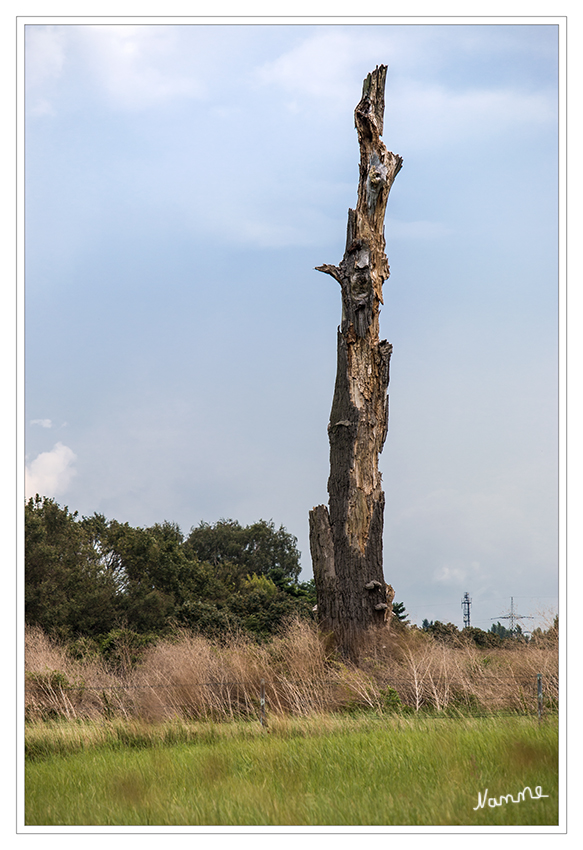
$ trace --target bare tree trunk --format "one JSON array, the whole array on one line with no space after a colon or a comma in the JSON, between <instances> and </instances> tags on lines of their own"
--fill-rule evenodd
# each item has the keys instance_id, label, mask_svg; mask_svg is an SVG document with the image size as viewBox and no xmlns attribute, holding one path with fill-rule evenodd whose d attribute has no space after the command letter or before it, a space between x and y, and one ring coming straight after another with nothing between
<instances>
[{"instance_id":1,"label":"bare tree trunk","mask_svg":"<svg viewBox=\"0 0 583 850\"><path fill-rule=\"evenodd\" d=\"M321 504L310 512L310 544L317 597L319 623L324 630L333 633L338 647L345 656L356 660L364 637L370 629L386 627L391 614L393 591L384 582L382 548L384 500L377 460L387 435L389 366L392 347L386 340L379 341L379 316L383 283L389 276L389 266L385 255L384 216L390 188L402 165L402 158L388 151L380 138L383 130L385 78L388 67L380 65L365 79L361 99L354 113L360 148L360 175L356 210L349 209L345 255L338 266L322 265L317 269L334 277L340 283L342 298L342 319L338 334L337 376L328 432L330 444L329 508Z\"/></svg>"}]
</instances>

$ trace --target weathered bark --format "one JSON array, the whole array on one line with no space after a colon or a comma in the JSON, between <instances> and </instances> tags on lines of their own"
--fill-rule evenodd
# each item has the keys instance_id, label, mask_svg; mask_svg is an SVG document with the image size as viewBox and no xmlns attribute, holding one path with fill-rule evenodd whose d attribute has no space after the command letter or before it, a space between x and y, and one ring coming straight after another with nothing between
<instances>
[{"instance_id":1,"label":"weathered bark","mask_svg":"<svg viewBox=\"0 0 583 850\"><path fill-rule=\"evenodd\" d=\"M360 170L357 207L349 210L345 254L339 266L323 265L316 269L334 277L340 283L342 298L342 318L338 333L337 375L328 432L330 444L329 508L321 504L310 512L310 544L317 597L319 623L324 630L332 633L341 652L349 658L357 658L364 637L370 629L385 628L390 618L393 590L384 582L382 546L384 498L377 461L387 435L389 366L392 347L386 340L379 341L379 317L383 283L389 276L389 266L385 255L384 216L390 188L402 164L402 158L388 151L380 138L383 130L385 80L387 67L380 65L365 79L361 99L354 112L360 147Z\"/></svg>"}]
</instances>

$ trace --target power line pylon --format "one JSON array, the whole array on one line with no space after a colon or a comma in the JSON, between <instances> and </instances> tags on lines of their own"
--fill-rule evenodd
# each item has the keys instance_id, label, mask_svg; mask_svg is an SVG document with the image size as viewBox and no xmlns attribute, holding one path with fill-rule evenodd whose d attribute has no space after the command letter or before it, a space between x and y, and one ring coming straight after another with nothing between
<instances>
[{"instance_id":1,"label":"power line pylon","mask_svg":"<svg viewBox=\"0 0 583 850\"><path fill-rule=\"evenodd\" d=\"M468 592L465 592L461 602L463 613L463 618L464 628L470 628L470 609L472 600L470 598Z\"/></svg>"},{"instance_id":2,"label":"power line pylon","mask_svg":"<svg viewBox=\"0 0 583 850\"><path fill-rule=\"evenodd\" d=\"M497 618L491 618L498 621L501 619L510 619L510 630L511 634L515 634L515 621L523 619L533 619L534 617L527 615L519 615L514 612L514 608L513 597L511 597L511 601L510 614L508 615L501 616Z\"/></svg>"}]
</instances>

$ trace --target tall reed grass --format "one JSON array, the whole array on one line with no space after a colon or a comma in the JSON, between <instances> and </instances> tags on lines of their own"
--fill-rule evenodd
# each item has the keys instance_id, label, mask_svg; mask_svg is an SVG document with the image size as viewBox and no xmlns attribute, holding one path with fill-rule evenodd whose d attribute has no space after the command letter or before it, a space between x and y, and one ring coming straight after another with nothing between
<instances>
[{"instance_id":1,"label":"tall reed grass","mask_svg":"<svg viewBox=\"0 0 583 850\"><path fill-rule=\"evenodd\" d=\"M364 710L408 712L425 711L475 713L498 711L536 712L536 676L542 673L547 708L558 704L558 658L556 644L516 644L509 648L480 649L472 643L442 644L418 630L388 631L382 643L373 640L358 666L347 664L330 653L314 625L296 620L269 643L258 644L240 635L218 644L186 630L146 648L138 666L113 669L100 659L75 660L65 646L52 641L39 629L27 628L25 644L26 660L25 710L29 721L51 718L82 719L122 718L155 721L198 719L220 721L258 717L263 680L269 717L286 716L306 717L315 714Z\"/></svg>"}]
</instances>

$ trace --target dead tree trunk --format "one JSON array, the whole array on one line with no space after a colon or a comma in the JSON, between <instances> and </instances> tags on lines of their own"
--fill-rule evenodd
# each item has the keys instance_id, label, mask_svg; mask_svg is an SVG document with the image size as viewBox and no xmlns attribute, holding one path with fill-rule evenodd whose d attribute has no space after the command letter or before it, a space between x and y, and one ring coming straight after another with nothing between
<instances>
[{"instance_id":1,"label":"dead tree trunk","mask_svg":"<svg viewBox=\"0 0 583 850\"><path fill-rule=\"evenodd\" d=\"M387 434L389 365L392 347L386 340L379 341L379 316L383 284L390 274L385 252L384 215L390 188L402 165L402 158L388 151L382 141L386 66L380 65L365 79L361 99L354 112L360 147L360 172L356 210L349 209L345 255L338 266L324 264L317 269L334 277L341 286L342 318L338 333L337 375L328 431L330 446L329 508L322 504L310 511L310 545L317 596L318 617L322 630L333 633L338 649L348 658L357 659L363 639L371 629L386 627L391 614L393 591L384 582L382 548L384 500L378 461Z\"/></svg>"}]
</instances>

